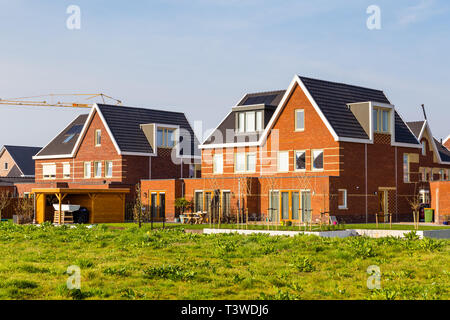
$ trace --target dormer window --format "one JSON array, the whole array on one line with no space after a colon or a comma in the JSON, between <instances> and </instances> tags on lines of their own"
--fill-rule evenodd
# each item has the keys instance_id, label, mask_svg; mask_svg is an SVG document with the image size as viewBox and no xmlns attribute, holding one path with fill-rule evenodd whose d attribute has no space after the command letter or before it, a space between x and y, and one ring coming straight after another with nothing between
<instances>
[{"instance_id":1,"label":"dormer window","mask_svg":"<svg viewBox=\"0 0 450 320\"><path fill-rule=\"evenodd\" d=\"M262 131L263 129L263 116L262 111L247 111L243 112L238 112L237 119L237 132L239 133L250 132L248 133Z\"/></svg>"},{"instance_id":2,"label":"dormer window","mask_svg":"<svg viewBox=\"0 0 450 320\"><path fill-rule=\"evenodd\" d=\"M175 130L174 129L164 128L158 128L157 131L157 146L159 147L163 147L170 148L174 147L175 142L174 135Z\"/></svg>"},{"instance_id":3,"label":"dormer window","mask_svg":"<svg viewBox=\"0 0 450 320\"><path fill-rule=\"evenodd\" d=\"M374 132L383 133L389 133L390 131L390 124L389 126L390 118L390 110L388 109L381 108L377 107L373 107L373 128Z\"/></svg>"}]
</instances>

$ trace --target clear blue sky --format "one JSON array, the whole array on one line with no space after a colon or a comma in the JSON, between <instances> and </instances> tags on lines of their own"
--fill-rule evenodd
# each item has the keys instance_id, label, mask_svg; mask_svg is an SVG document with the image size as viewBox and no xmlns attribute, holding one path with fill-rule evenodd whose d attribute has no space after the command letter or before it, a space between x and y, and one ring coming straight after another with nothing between
<instances>
[{"instance_id":1,"label":"clear blue sky","mask_svg":"<svg viewBox=\"0 0 450 320\"><path fill-rule=\"evenodd\" d=\"M124 101L126 105L184 111L191 121L203 119L205 128L214 128L245 92L285 89L296 74L382 89L407 121L422 119L420 104L426 104L433 132L438 139L450 135L450 65L450 3L444 0L386 1L280 1L246 0L86 1L48 1L0 0L0 98L6 98L51 93L103 92ZM0 106L0 144L45 145L77 114L87 111ZM81 30L70 31L66 27L66 9L71 3L81 7ZM367 7L373 3L381 7L381 30L367 30Z\"/></svg>"}]
</instances>

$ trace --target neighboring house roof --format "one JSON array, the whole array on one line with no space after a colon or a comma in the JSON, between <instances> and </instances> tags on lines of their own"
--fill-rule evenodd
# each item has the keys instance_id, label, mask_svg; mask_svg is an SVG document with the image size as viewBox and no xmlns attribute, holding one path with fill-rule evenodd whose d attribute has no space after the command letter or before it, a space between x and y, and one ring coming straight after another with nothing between
<instances>
[{"instance_id":1,"label":"neighboring house roof","mask_svg":"<svg viewBox=\"0 0 450 320\"><path fill-rule=\"evenodd\" d=\"M410 129L416 137L419 142L422 137L425 130L427 130L430 137L433 137L433 141L430 142L433 148L442 162L450 163L450 151L441 143L435 138L432 135L430 127L427 121L413 121L411 122L407 122L407 124Z\"/></svg>"},{"instance_id":2,"label":"neighboring house roof","mask_svg":"<svg viewBox=\"0 0 450 320\"><path fill-rule=\"evenodd\" d=\"M357 119L348 106L349 104L363 102L371 102L392 105L383 92L384 91L346 84L321 80L300 76L295 76L289 87L285 92L282 98L278 99L283 91L276 91L265 93L268 95L277 93L277 98L273 97L272 103L279 100L279 103L263 133L258 136L258 142L245 143L234 141L230 142L240 146L249 145L261 145L267 136L269 131L279 115L296 84L300 86L337 142L338 141L363 142L366 143L371 140ZM410 131L408 127L396 111L394 115L395 125L395 143L403 144L406 146L418 146L419 142ZM210 140L214 133L207 138L201 148L223 147L230 143L229 141L222 144ZM240 104L248 102L251 97L251 103L265 101L263 97L253 97L253 94L248 94L241 100ZM235 124L229 114L225 119L217 128L224 132L224 127L229 127Z\"/></svg>"},{"instance_id":3,"label":"neighboring house roof","mask_svg":"<svg viewBox=\"0 0 450 320\"><path fill-rule=\"evenodd\" d=\"M8 151L14 161L21 172L22 172L23 176L35 176L35 167L33 158L41 149L41 147L16 146L5 145L0 153L1 155L4 150Z\"/></svg>"},{"instance_id":4,"label":"neighboring house roof","mask_svg":"<svg viewBox=\"0 0 450 320\"><path fill-rule=\"evenodd\" d=\"M179 128L186 130L194 137L191 150L191 155L199 155L197 150L198 142L192 129L184 113L152 109L98 104L99 109L121 151L123 152L142 153L153 153L154 151L150 145L144 133L139 125L153 123L179 126Z\"/></svg>"},{"instance_id":5,"label":"neighboring house roof","mask_svg":"<svg viewBox=\"0 0 450 320\"><path fill-rule=\"evenodd\" d=\"M55 158L64 156L73 157L77 150L94 114L94 111L97 111L105 126L119 154L154 155L154 151L150 145L147 138L141 128L141 125L153 123L164 125L172 125L186 130L190 135L194 137L191 147L190 154L184 150L183 156L195 155L193 156L200 156L197 148L198 142L192 129L184 113L159 110L103 104L95 104L91 110L90 115L82 115L78 117L44 148L37 156L37 158Z\"/></svg>"},{"instance_id":6,"label":"neighboring house roof","mask_svg":"<svg viewBox=\"0 0 450 320\"><path fill-rule=\"evenodd\" d=\"M79 137L85 124L89 114L80 115L74 120L62 131L48 144L36 155L37 157L56 156L60 156L64 155L68 157L71 157Z\"/></svg>"}]
</instances>

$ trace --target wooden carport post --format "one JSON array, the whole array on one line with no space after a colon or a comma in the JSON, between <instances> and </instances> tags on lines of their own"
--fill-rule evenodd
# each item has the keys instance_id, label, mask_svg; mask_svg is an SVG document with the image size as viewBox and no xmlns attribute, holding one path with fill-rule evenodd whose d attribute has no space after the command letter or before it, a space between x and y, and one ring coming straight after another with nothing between
<instances>
[{"instance_id":1,"label":"wooden carport post","mask_svg":"<svg viewBox=\"0 0 450 320\"><path fill-rule=\"evenodd\" d=\"M91 224L92 223L93 223L94 210L95 200L98 194L93 193L89 193L88 195L91 200L91 213L89 219Z\"/></svg>"},{"instance_id":2,"label":"wooden carport post","mask_svg":"<svg viewBox=\"0 0 450 320\"><path fill-rule=\"evenodd\" d=\"M62 202L65 198L67 195L68 194L64 194L64 195L60 193L56 193L58 194L55 194L59 202L59 213L58 222L59 226L61 223L62 207Z\"/></svg>"}]
</instances>

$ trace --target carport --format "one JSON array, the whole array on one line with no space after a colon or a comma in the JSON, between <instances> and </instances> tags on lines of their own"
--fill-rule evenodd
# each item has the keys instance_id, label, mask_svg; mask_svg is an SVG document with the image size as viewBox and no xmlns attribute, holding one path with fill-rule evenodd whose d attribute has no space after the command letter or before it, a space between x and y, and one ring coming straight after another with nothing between
<instances>
[{"instance_id":1,"label":"carport","mask_svg":"<svg viewBox=\"0 0 450 320\"><path fill-rule=\"evenodd\" d=\"M124 222L125 218L125 198L127 193L129 193L129 189L84 189L62 188L48 188L44 189L32 189L32 193L35 197L35 219L36 223L41 223L46 221L53 222L55 210L52 204L57 204L61 210L61 206L65 204L79 205L86 208L89 212L89 223L117 223Z\"/></svg>"}]
</instances>

